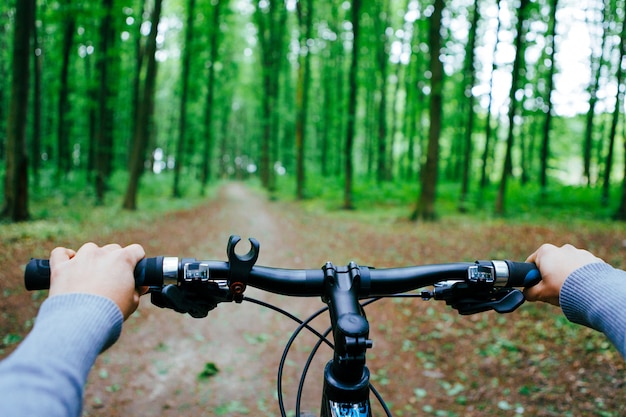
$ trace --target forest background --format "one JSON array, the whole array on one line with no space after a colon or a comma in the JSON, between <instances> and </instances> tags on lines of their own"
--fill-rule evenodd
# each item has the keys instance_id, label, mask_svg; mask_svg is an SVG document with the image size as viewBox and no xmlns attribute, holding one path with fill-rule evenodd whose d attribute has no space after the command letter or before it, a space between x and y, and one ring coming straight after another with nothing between
<instances>
[{"instance_id":1,"label":"forest background","mask_svg":"<svg viewBox=\"0 0 626 417\"><path fill-rule=\"evenodd\" d=\"M626 50L626 0L371 0L333 1L293 0L12 0L0 2L0 260L0 357L10 353L29 331L44 293L23 290L23 263L30 257L45 257L55 245L74 247L81 241L140 242L151 255L223 256L223 238L254 223L273 266L311 267L329 258L350 259L356 256L381 267L491 258L523 259L543 241L585 247L617 267L625 268L625 223L624 182L624 54ZM442 306L425 315L420 307L394 303L386 310L398 325L383 320L374 330L402 329L387 338L402 343L405 356L390 362L381 354L383 381L396 366L416 362L419 369L448 368L438 382L421 389L422 372L406 372L389 387L407 416L417 407L432 415L492 415L570 415L624 416L624 364L602 334L567 323L559 310L527 305L513 318L484 315L469 323ZM172 404L181 382L171 373L164 379L173 385L158 402L127 387L129 375L146 376L145 390L154 388L154 358L192 351L174 348L187 340L175 318L144 308L134 325L146 337L171 337L171 350L155 340L137 336L116 347L141 373L108 364L92 375L86 410L101 416L104 403L118 415L181 414L180 407L220 396L200 395L195 387ZM228 199L228 186L216 191L223 179L246 179L274 198L292 201L267 204L254 193L240 193L245 199ZM247 378L245 386L254 389L252 415L258 399L257 384L270 378ZM411 225L402 218L443 221ZM449 414L424 401L442 400ZM304 210L321 208L325 215L303 216ZM165 211L197 205L203 205L164 216ZM207 325L206 347L216 328ZM215 383L215 390L243 385ZM154 341L152 351L146 356L146 340ZM135 405L140 412L127 412L125 404ZM461 379L466 388L448 384Z\"/></svg>"},{"instance_id":2,"label":"forest background","mask_svg":"<svg viewBox=\"0 0 626 417\"><path fill-rule=\"evenodd\" d=\"M3 1L0 8L0 167L4 218L14 222L32 218L31 201L76 197L96 205L117 204L136 210L142 175L163 196L186 197L202 195L219 178L257 178L269 192L330 199L336 207L351 208L372 200L404 206L412 219L435 219L441 206L500 215L537 207L579 206L578 215L625 220L624 167L624 102L625 2L621 0L451 0L415 1L368 0L314 2L310 0L103 0L99 2L60 0ZM46 209L37 209L34 217L45 217Z\"/></svg>"}]
</instances>

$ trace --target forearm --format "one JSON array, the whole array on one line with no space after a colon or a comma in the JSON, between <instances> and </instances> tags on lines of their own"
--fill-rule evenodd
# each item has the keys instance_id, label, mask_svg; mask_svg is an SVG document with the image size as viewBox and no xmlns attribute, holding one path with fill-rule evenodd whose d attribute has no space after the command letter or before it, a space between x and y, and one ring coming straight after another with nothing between
<instances>
[{"instance_id":1,"label":"forearm","mask_svg":"<svg viewBox=\"0 0 626 417\"><path fill-rule=\"evenodd\" d=\"M89 371L93 365L98 354L116 341L120 334L123 318L119 308L110 300L98 296L82 294L68 294L48 298L42 305L33 330L13 354L0 364L0 415L57 416L80 416L82 407L83 390Z\"/></svg>"},{"instance_id":2,"label":"forearm","mask_svg":"<svg viewBox=\"0 0 626 417\"><path fill-rule=\"evenodd\" d=\"M570 321L590 327L605 334L619 351L623 357L626 357L626 292L626 272L614 268L607 264L599 263L593 263L580 268L573 272L566 280L561 290L560 297L560 302L563 312Z\"/></svg>"}]
</instances>

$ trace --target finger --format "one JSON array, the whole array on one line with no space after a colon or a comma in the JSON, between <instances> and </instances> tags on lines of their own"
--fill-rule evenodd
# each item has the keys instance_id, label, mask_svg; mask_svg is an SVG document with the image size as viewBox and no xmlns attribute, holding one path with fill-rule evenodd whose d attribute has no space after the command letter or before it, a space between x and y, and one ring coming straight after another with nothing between
<instances>
[{"instance_id":1,"label":"finger","mask_svg":"<svg viewBox=\"0 0 626 417\"><path fill-rule=\"evenodd\" d=\"M100 248L108 252L112 252L121 249L121 247L119 244L111 243L113 244L109 244L102 246L104 247Z\"/></svg>"},{"instance_id":2,"label":"finger","mask_svg":"<svg viewBox=\"0 0 626 417\"><path fill-rule=\"evenodd\" d=\"M69 260L74 257L76 253L74 250L63 247L57 247L51 251L49 260L51 267L53 267L64 262Z\"/></svg>"},{"instance_id":3,"label":"finger","mask_svg":"<svg viewBox=\"0 0 626 417\"><path fill-rule=\"evenodd\" d=\"M141 245L137 244L133 244L126 246L124 249L135 262L136 263L145 257L145 251L143 247Z\"/></svg>"}]
</instances>

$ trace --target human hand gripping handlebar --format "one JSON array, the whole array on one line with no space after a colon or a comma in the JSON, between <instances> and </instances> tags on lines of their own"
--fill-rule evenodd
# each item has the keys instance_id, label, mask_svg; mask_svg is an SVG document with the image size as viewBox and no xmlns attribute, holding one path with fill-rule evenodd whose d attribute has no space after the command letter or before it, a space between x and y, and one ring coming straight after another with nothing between
<instances>
[{"instance_id":1,"label":"human hand gripping handlebar","mask_svg":"<svg viewBox=\"0 0 626 417\"><path fill-rule=\"evenodd\" d=\"M464 315L491 310L504 314L513 311L525 301L519 288L535 285L541 278L535 264L507 261L479 261L382 269L360 266L352 262L344 266L336 266L328 262L320 269L286 269L256 266L260 245L255 239L249 239L250 249L246 255L236 254L235 247L242 238L231 235L227 248L228 261L200 261L190 258L163 257L145 258L137 264L134 273L137 286L149 286L152 304L199 318L204 317L221 302L234 302L250 301L270 307L301 323L293 338L304 328L314 332L320 339L333 347L334 355L325 370L321 417L337 415L354 416L371 416L369 397L370 390L377 396L387 415L392 416L369 381L369 371L365 363L366 352L372 345L369 335L369 325L360 301L369 298L408 296L444 301ZM243 296L247 285L286 296L309 297L321 296L330 314L333 343L302 321L278 308ZM28 290L47 289L50 283L50 269L48 260L32 259L25 269L25 285ZM278 390L281 415L286 416L282 399L281 379L283 363L290 346L290 341L285 349L279 368ZM299 399L306 371L302 374L295 414L299 415ZM411 291L430 286L434 288L416 293Z\"/></svg>"}]
</instances>

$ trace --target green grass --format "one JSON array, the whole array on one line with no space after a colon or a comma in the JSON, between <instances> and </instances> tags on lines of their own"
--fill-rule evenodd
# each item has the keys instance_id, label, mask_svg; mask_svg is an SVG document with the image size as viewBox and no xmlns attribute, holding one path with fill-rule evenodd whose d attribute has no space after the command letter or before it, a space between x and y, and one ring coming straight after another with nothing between
<instances>
[{"instance_id":1,"label":"green grass","mask_svg":"<svg viewBox=\"0 0 626 417\"><path fill-rule=\"evenodd\" d=\"M561 221L569 224L573 221L587 221L612 222L612 216L618 207L621 196L621 186L614 186L611 190L611 201L606 207L601 204L601 189L579 186L551 185L543 193L538 185L532 184L523 185L515 181L510 181L507 191L504 216L496 216L494 209L498 190L496 184L481 190L474 184L466 203L466 211L463 215L459 210L460 184L451 182L441 182L437 189L436 209L438 218L463 217L469 220L486 220L498 218L513 222L550 223ZM357 212L366 212L370 215L380 214L385 217L403 217L408 218L418 199L420 186L415 182L400 181L379 183L366 179L355 179L353 186L353 202ZM340 210L343 204L344 194L343 181L335 178L316 177L308 179L307 184L305 204L315 210ZM274 195L280 199L295 199L295 184L293 178L281 177L278 181L278 190Z\"/></svg>"},{"instance_id":2,"label":"green grass","mask_svg":"<svg viewBox=\"0 0 626 417\"><path fill-rule=\"evenodd\" d=\"M71 174L58 184L51 176L42 175L41 183L37 186L31 186L30 205L29 209L31 221L19 223L0 222L0 241L13 242L25 239L79 238L94 231L109 232L134 226L141 223L146 223L168 212L192 208L212 197L218 184L213 184L202 196L197 185L190 181L184 182L182 188L187 192L183 198L172 198L172 176L168 174L142 176L138 199L138 209L134 211L122 210L122 202L128 177L121 172L112 176L104 205L96 205L93 187L81 176Z\"/></svg>"},{"instance_id":3,"label":"green grass","mask_svg":"<svg viewBox=\"0 0 626 417\"><path fill-rule=\"evenodd\" d=\"M128 211L121 208L127 180L126 173L117 173L112 176L104 205L96 206L93 188L83 174L71 173L61 181L57 181L51 173L42 173L39 185L31 185L30 209L31 221L17 224L0 223L0 240L11 242L22 239L48 239L62 237L78 238L94 229L107 232L129 227L155 218L169 212L193 207L212 197L220 182L213 183L203 197L196 179L184 178L181 185L185 198L172 199L172 173L157 175L146 174L142 178L138 200L138 211ZM611 204L607 207L600 205L600 192L598 188L552 185L543 194L537 185L522 185L512 180L507 192L506 215L500 218L493 213L498 187L492 186L481 191L475 185L466 203L467 212L459 213L460 186L456 183L444 182L438 185L436 207L438 218L466 222L502 221L516 223L551 224L558 222L570 225L579 223L601 228L616 224L610 219L619 203L621 189L616 186L611 193ZM418 183L403 181L377 183L373 180L354 178L353 201L355 209L342 214L344 194L343 180L335 178L324 178L319 176L307 179L306 199L301 203L310 211L331 211L370 222L385 222L408 218L418 198L419 188ZM295 195L295 181L291 176L277 178L277 191L270 197L282 200L293 200ZM254 188L261 188L257 179L248 182Z\"/></svg>"}]
</instances>

